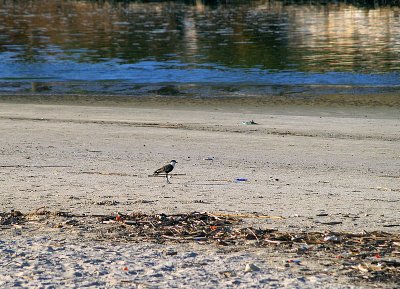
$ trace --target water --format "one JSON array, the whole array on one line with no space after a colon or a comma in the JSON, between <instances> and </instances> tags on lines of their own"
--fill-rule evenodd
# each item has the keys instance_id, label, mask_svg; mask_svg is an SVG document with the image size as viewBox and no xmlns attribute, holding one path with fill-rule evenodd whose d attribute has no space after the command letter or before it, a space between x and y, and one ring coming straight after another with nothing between
<instances>
[{"instance_id":1,"label":"water","mask_svg":"<svg viewBox=\"0 0 400 289\"><path fill-rule=\"evenodd\" d=\"M127 2L54 0L46 1L0 1L0 93L58 93L146 95L154 93L160 95L215 96L226 94L248 95L291 94L308 92L329 93L400 93L400 8L393 6L368 7L344 3L312 4L289 4L279 1L232 1L228 4L211 4L219 1L131 1Z\"/></svg>"}]
</instances>

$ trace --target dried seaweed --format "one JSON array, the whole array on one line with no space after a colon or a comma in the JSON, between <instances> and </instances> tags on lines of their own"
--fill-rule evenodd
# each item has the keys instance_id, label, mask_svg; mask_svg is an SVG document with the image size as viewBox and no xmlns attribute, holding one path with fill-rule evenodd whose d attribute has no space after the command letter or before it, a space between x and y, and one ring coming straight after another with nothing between
<instances>
[{"instance_id":1,"label":"dried seaweed","mask_svg":"<svg viewBox=\"0 0 400 289\"><path fill-rule=\"evenodd\" d=\"M141 213L109 215L75 215L64 212L51 212L42 207L28 214L24 214L18 211L12 211L8 213L0 213L0 229L24 224L34 216L41 216L45 218L55 216L70 220L80 218L85 218L92 221L97 219L98 227L108 223L107 231L118 232L118 240L135 241L145 241L163 243L168 243L196 242L202 244L215 244L219 246L256 246L262 248L267 248L271 247L280 252L295 252L299 257L328 259L341 268L344 273L352 277L359 277L363 280L386 282L398 282L400 278L400 234L383 232L368 232L358 233L336 232L282 232L278 230L244 227L242 219L234 216L195 212L187 214L175 214L171 215L161 214L150 215ZM104 235L104 238L112 238L111 235ZM87 222L85 226L91 226L92 222ZM66 220L65 225L72 224Z\"/></svg>"}]
</instances>

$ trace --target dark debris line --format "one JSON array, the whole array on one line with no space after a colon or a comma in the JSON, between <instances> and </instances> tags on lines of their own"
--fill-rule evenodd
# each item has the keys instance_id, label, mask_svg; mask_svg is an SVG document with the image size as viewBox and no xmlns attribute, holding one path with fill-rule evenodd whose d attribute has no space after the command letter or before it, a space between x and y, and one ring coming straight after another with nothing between
<instances>
[{"instance_id":1,"label":"dark debris line","mask_svg":"<svg viewBox=\"0 0 400 289\"><path fill-rule=\"evenodd\" d=\"M38 210L32 213L26 214L16 211L5 213L0 212L0 229L6 229L15 225L22 225L28 221L30 217L36 215L59 216L69 220L65 224L76 224L76 222L68 222L72 219L83 218L98 218L100 224L115 224L115 230L124 231L125 240L142 240L161 243L170 242L178 243L185 242L196 242L202 244L214 244L222 246L249 245L260 247L268 247L272 246L283 251L296 252L299 257L319 257L330 258L341 265L346 274L355 277L360 277L367 280L385 282L400 282L400 234L395 234L383 232L365 232L360 234L339 232L302 232L296 233L282 232L272 229L257 229L250 227L243 228L238 225L242 222L240 218L216 216L210 213L203 213L195 212L187 214L176 214L172 215L160 214L150 215L141 213L109 215L74 215L62 212L52 213L45 210Z\"/></svg>"},{"instance_id":2,"label":"dark debris line","mask_svg":"<svg viewBox=\"0 0 400 289\"><path fill-rule=\"evenodd\" d=\"M10 213L6 213L0 212L0 225L3 226L17 225L22 224L26 222L25 215L19 211L14 211L13 209Z\"/></svg>"}]
</instances>

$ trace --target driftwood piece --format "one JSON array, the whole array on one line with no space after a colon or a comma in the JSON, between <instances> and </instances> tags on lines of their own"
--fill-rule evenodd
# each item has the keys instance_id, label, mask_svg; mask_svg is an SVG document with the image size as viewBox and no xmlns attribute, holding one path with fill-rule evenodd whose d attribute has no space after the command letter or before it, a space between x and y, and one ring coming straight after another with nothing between
<instances>
[{"instance_id":1,"label":"driftwood piece","mask_svg":"<svg viewBox=\"0 0 400 289\"><path fill-rule=\"evenodd\" d=\"M148 177L166 177L166 174L151 174L153 175L148 175ZM181 173L175 173L173 174L169 173L168 176L184 176L187 174Z\"/></svg>"},{"instance_id":2,"label":"driftwood piece","mask_svg":"<svg viewBox=\"0 0 400 289\"><path fill-rule=\"evenodd\" d=\"M221 213L212 213L213 216L221 217L238 218L247 218L264 219L262 218L271 219L284 219L284 217L280 216L261 215L251 214L239 214Z\"/></svg>"},{"instance_id":3,"label":"driftwood piece","mask_svg":"<svg viewBox=\"0 0 400 289\"><path fill-rule=\"evenodd\" d=\"M73 166L67 165L0 165L0 168L58 168L71 167Z\"/></svg>"}]
</instances>

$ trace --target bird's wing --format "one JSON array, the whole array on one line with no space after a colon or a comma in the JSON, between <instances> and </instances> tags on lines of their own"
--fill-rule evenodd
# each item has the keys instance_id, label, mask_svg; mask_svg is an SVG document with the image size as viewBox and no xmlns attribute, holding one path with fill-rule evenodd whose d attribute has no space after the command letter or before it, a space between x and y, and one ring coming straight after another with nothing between
<instances>
[{"instance_id":1,"label":"bird's wing","mask_svg":"<svg viewBox=\"0 0 400 289\"><path fill-rule=\"evenodd\" d=\"M164 166L160 168L155 171L154 170L154 174L157 174L165 172L165 169L167 165L165 166Z\"/></svg>"},{"instance_id":2,"label":"bird's wing","mask_svg":"<svg viewBox=\"0 0 400 289\"><path fill-rule=\"evenodd\" d=\"M167 173L171 172L173 170L173 166L170 164L168 164L158 169L154 172L154 174Z\"/></svg>"}]
</instances>

